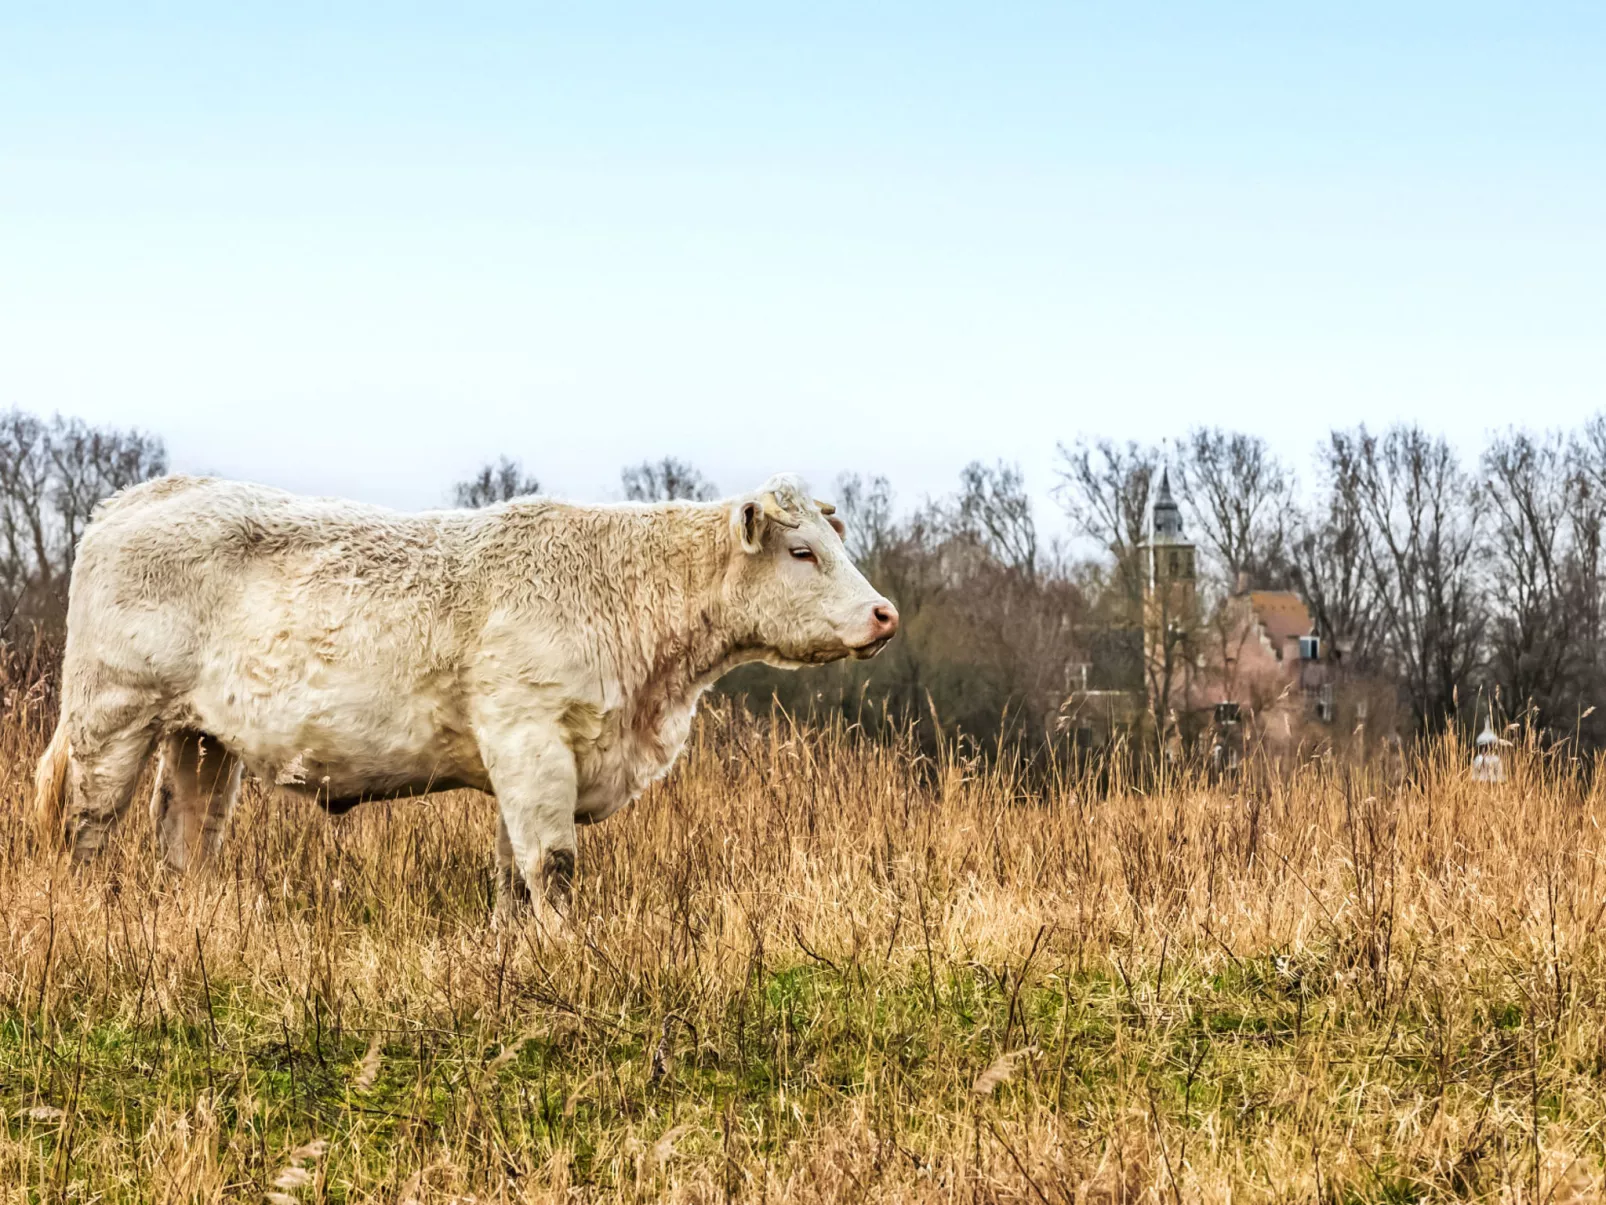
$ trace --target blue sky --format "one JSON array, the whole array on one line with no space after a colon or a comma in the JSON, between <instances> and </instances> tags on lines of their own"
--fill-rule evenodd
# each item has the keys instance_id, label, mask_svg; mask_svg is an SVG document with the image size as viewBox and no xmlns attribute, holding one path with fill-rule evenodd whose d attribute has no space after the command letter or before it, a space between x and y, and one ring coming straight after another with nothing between
<instances>
[{"instance_id":1,"label":"blue sky","mask_svg":"<svg viewBox=\"0 0 1606 1205\"><path fill-rule=\"evenodd\" d=\"M1493 426L1572 424L1606 402L1606 7L1551 4L1158 5L339 6L21 5L0 1L0 402L160 430L177 465L407 506L432 505L481 459L512 453L556 492L597 499L617 493L619 465L671 451L734 491L786 467L827 482L840 471L886 472L907 500L946 489L971 457L1014 459L1046 493L1056 442L1082 431L1152 439L1207 421L1263 433L1300 466L1327 425L1414 419L1475 445Z\"/></svg>"}]
</instances>

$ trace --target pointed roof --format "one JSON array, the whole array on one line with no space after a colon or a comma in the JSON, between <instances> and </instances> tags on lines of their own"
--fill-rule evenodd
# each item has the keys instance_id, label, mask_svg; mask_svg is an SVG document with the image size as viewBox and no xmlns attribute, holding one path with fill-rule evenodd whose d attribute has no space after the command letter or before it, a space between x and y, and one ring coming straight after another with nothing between
<instances>
[{"instance_id":1,"label":"pointed roof","mask_svg":"<svg viewBox=\"0 0 1606 1205\"><path fill-rule=\"evenodd\" d=\"M1159 484L1152 510L1152 529L1156 542L1182 543L1183 532L1180 508L1174 498L1170 484L1168 467L1163 467L1161 480Z\"/></svg>"}]
</instances>

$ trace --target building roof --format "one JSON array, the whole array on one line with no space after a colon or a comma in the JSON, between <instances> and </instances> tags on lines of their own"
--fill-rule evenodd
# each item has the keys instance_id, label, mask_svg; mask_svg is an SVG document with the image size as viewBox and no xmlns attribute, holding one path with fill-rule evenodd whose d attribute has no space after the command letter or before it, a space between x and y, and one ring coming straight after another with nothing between
<instances>
[{"instance_id":1,"label":"building roof","mask_svg":"<svg viewBox=\"0 0 1606 1205\"><path fill-rule=\"evenodd\" d=\"M1252 591L1248 596L1255 618L1274 645L1280 645L1293 638L1312 634L1313 622L1304 601L1295 593L1287 591Z\"/></svg>"},{"instance_id":2,"label":"building roof","mask_svg":"<svg viewBox=\"0 0 1606 1205\"><path fill-rule=\"evenodd\" d=\"M1151 515L1152 536L1154 543L1182 543L1183 531L1180 509L1175 500L1170 486L1168 469L1163 469Z\"/></svg>"}]
</instances>

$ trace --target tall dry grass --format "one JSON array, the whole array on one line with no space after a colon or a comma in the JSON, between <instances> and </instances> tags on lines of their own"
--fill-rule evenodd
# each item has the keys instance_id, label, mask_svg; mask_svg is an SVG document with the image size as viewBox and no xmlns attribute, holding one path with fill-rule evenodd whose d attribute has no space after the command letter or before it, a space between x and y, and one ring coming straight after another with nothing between
<instances>
[{"instance_id":1,"label":"tall dry grass","mask_svg":"<svg viewBox=\"0 0 1606 1205\"><path fill-rule=\"evenodd\" d=\"M183 880L158 869L138 806L110 855L82 874L34 842L26 788L49 708L18 685L0 738L0 1201L805 1201L1584 1200L1597 1195L1606 1132L1602 800L1576 767L1516 754L1509 784L1475 787L1448 744L1397 785L1330 763L1214 788L1189 780L1095 796L1074 774L1032 787L1005 765L919 756L911 747L712 712L671 778L622 815L584 833L573 923L492 922L492 804L469 793L363 808L340 820L251 787L216 868Z\"/></svg>"}]
</instances>

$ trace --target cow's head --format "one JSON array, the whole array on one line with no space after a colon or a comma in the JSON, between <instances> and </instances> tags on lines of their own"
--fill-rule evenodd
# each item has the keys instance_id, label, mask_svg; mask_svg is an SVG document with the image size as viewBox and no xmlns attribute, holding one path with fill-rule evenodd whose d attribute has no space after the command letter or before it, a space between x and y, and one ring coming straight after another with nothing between
<instances>
[{"instance_id":1,"label":"cow's head","mask_svg":"<svg viewBox=\"0 0 1606 1205\"><path fill-rule=\"evenodd\" d=\"M898 630L898 613L893 604L874 589L849 558L842 541L842 527L831 506L814 501L804 483L792 474L776 475L757 490L730 502L733 558L727 583L727 598L743 639L762 649L763 660L786 667L827 662L850 656L868 658L879 652Z\"/></svg>"}]
</instances>

